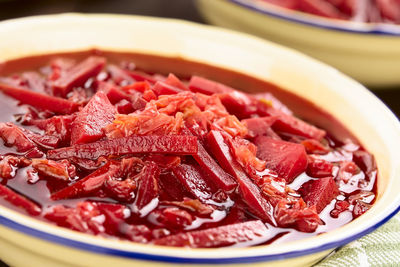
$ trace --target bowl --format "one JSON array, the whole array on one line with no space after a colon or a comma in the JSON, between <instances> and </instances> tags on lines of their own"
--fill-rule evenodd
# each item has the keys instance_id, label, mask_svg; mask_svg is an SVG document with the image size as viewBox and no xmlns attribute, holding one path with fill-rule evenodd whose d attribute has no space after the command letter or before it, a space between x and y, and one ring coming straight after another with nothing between
<instances>
[{"instance_id":1,"label":"bowl","mask_svg":"<svg viewBox=\"0 0 400 267\"><path fill-rule=\"evenodd\" d=\"M379 23L364 23L325 18L283 8L258 0L197 0L198 7L206 20L213 24L253 34L298 50L312 56L333 66L363 83L374 88L393 88L400 85L400 73L398 68L400 60L400 25L394 25Z\"/></svg>"},{"instance_id":2,"label":"bowl","mask_svg":"<svg viewBox=\"0 0 400 267\"><path fill-rule=\"evenodd\" d=\"M32 17L0 22L0 61L42 54L83 51L95 48L108 51L130 52L154 56L182 74L186 72L195 72L237 86L252 77L253 85L275 84L283 90L303 97L334 116L354 134L367 150L375 155L379 171L377 201L368 212L345 226L328 233L292 242L244 248L200 249L187 249L147 245L87 235L52 225L0 206L0 259L13 266L26 266L28 262L33 266L131 266L135 264L142 266L170 266L178 264L193 266L238 264L236 266L308 266L318 261L335 249L376 229L397 212L400 204L400 169L400 123L387 107L363 86L332 68L300 53L255 37L226 30L177 20L119 15L96 15L64 14ZM316 120L313 112L297 110L305 119ZM179 58L191 61L197 64L179 67ZM232 79L225 75L226 71L238 74ZM272 85L262 88L276 88Z\"/></svg>"}]
</instances>

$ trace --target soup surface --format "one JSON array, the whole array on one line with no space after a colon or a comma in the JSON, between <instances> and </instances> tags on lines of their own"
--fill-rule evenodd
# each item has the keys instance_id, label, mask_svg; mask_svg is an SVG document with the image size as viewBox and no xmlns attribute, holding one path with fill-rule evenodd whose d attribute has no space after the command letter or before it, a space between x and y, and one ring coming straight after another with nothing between
<instances>
[{"instance_id":1,"label":"soup surface","mask_svg":"<svg viewBox=\"0 0 400 267\"><path fill-rule=\"evenodd\" d=\"M0 136L3 141L0 147L0 200L1 204L42 220L80 232L143 243L200 248L235 246L249 246L290 241L326 232L349 222L367 211L375 200L377 170L373 156L364 150L351 135L333 117L306 101L266 83L241 74L179 59L170 59L152 56L94 51L80 53L39 56L6 62L0 66L0 89L1 93ZM239 91L225 84L203 77L198 74L222 81L254 93ZM293 111L300 115L313 123L300 119ZM316 126L330 126L325 130Z\"/></svg>"}]
</instances>

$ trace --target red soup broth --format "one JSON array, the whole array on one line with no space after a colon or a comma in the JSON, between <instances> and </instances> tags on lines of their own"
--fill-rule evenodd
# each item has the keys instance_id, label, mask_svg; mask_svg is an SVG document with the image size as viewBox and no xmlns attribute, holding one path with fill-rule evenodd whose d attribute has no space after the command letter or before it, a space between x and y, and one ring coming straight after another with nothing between
<instances>
[{"instance_id":1,"label":"red soup broth","mask_svg":"<svg viewBox=\"0 0 400 267\"><path fill-rule=\"evenodd\" d=\"M0 204L38 219L83 233L159 245L209 248L233 246L241 247L292 241L320 234L342 226L366 212L375 201L377 171L374 158L335 118L308 101L266 82L228 70L180 59L138 54L92 50L83 52L36 56L9 61L0 65L0 89L1 93L0 134L3 141L0 146Z\"/></svg>"}]
</instances>

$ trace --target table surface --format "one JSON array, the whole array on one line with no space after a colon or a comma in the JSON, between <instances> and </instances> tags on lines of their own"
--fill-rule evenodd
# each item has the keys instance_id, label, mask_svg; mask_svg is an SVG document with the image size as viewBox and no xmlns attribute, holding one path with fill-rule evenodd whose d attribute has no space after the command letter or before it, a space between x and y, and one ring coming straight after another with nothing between
<instances>
[{"instance_id":1,"label":"table surface","mask_svg":"<svg viewBox=\"0 0 400 267\"><path fill-rule=\"evenodd\" d=\"M26 16L44 14L50 14L68 12L101 13L133 14L183 19L201 23L206 23L197 10L195 4L195 0L103 0L37 0L33 1L27 0L0 0L0 20L15 18ZM400 84L398 88L385 89L379 88L370 88L374 94L378 96L382 101L386 103L395 114L400 117ZM6 266L0 262L0 267Z\"/></svg>"}]
</instances>

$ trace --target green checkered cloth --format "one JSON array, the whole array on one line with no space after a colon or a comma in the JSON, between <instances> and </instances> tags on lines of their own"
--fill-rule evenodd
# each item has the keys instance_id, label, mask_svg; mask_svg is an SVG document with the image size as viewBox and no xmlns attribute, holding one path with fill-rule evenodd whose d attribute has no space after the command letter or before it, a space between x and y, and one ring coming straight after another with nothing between
<instances>
[{"instance_id":1,"label":"green checkered cloth","mask_svg":"<svg viewBox=\"0 0 400 267\"><path fill-rule=\"evenodd\" d=\"M313 267L326 267L349 266L386 266L400 266L400 213L393 218L381 227L368 235L345 246L339 249L323 260L315 265Z\"/></svg>"}]
</instances>

